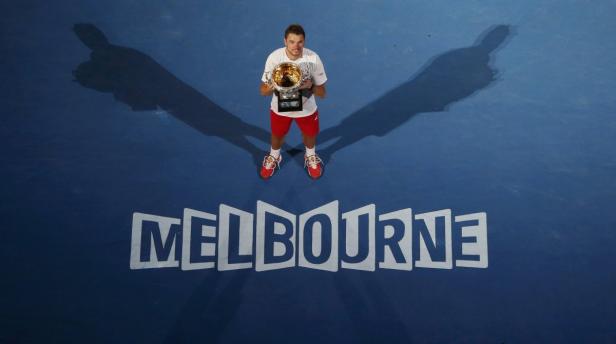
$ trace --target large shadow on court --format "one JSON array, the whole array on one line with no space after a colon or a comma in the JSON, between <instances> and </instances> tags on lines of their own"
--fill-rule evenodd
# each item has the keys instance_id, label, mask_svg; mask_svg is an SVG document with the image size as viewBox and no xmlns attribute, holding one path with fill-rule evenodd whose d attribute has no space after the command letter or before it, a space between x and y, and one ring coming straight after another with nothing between
<instances>
[{"instance_id":1,"label":"large shadow on court","mask_svg":"<svg viewBox=\"0 0 616 344\"><path fill-rule=\"evenodd\" d=\"M356 337L358 343L411 343L410 333L394 307L394 302L388 298L375 277L369 273L343 270L337 272L334 277L334 283L337 295L341 301L351 322L348 332Z\"/></svg>"},{"instance_id":2,"label":"large shadow on court","mask_svg":"<svg viewBox=\"0 0 616 344\"><path fill-rule=\"evenodd\" d=\"M498 25L490 28L481 35L473 46L452 50L437 56L432 59L411 79L342 120L340 124L324 130L319 134L318 141L319 146L334 140L328 147L320 149L321 158L325 161L329 160L333 154L369 136L382 137L404 124L419 113L425 113L446 111L451 104L464 99L487 87L495 81L498 73L492 66L494 53L505 45L512 33L512 28L508 25Z\"/></svg>"},{"instance_id":3,"label":"large shadow on court","mask_svg":"<svg viewBox=\"0 0 616 344\"><path fill-rule=\"evenodd\" d=\"M217 271L209 271L187 301L170 330L163 343L218 343L228 324L236 317L243 300L242 290L251 272L243 270L229 271L221 273Z\"/></svg>"},{"instance_id":4,"label":"large shadow on court","mask_svg":"<svg viewBox=\"0 0 616 344\"><path fill-rule=\"evenodd\" d=\"M147 55L134 49L110 44L104 34L92 24L76 24L73 29L81 41L92 50L89 61L80 64L73 73L75 80L85 87L112 94L117 100L127 104L135 111L155 110L160 108L206 135L218 137L248 152L259 166L264 151L246 139L251 136L269 146L270 134L268 130L243 122L240 118L228 112L176 77ZM336 152L370 136L383 137L420 113L425 113L446 111L451 104L464 99L487 87L495 81L498 72L492 65L494 53L504 46L513 32L509 25L497 25L489 29L479 37L473 46L452 50L433 58L409 80L344 119L338 125L323 130L318 137L321 157L326 163ZM288 152L299 157L298 162L303 163L303 159L298 153L303 151L302 147L289 150L286 145Z\"/></svg>"},{"instance_id":5,"label":"large shadow on court","mask_svg":"<svg viewBox=\"0 0 616 344\"><path fill-rule=\"evenodd\" d=\"M89 61L81 63L73 73L75 80L82 86L102 92L114 94L115 99L128 105L135 111L145 111L162 109L205 135L218 137L248 152L259 165L265 151L250 142L246 137L252 137L264 142L269 148L270 132L264 129L244 122L238 117L224 110L198 91L180 80L146 54L134 49L110 44L102 31L91 24L75 24L73 30L79 39L92 50Z\"/></svg>"}]
</instances>

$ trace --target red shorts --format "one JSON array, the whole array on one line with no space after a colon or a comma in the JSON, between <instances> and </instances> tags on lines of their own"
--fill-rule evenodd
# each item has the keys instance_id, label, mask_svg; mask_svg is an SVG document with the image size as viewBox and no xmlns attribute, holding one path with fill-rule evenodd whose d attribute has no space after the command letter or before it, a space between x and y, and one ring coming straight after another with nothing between
<instances>
[{"instance_id":1,"label":"red shorts","mask_svg":"<svg viewBox=\"0 0 616 344\"><path fill-rule=\"evenodd\" d=\"M274 136L283 137L287 134L290 128L292 122L295 121L303 134L310 137L315 136L319 133L319 125L318 110L309 116L297 118L293 118L279 115L274 112L270 109L270 115L271 131Z\"/></svg>"}]
</instances>

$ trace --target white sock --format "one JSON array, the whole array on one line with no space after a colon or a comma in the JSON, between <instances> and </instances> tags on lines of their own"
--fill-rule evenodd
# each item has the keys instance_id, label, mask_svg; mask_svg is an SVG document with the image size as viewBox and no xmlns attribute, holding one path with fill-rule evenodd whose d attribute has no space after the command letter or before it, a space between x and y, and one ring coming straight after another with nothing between
<instances>
[{"instance_id":1,"label":"white sock","mask_svg":"<svg viewBox=\"0 0 616 344\"><path fill-rule=\"evenodd\" d=\"M315 155L316 153L316 146L312 147L314 148L310 148L306 147L306 156L308 156Z\"/></svg>"},{"instance_id":2,"label":"white sock","mask_svg":"<svg viewBox=\"0 0 616 344\"><path fill-rule=\"evenodd\" d=\"M278 158L280 155L280 149L274 150L276 149L271 148L270 151L270 155L274 157L274 158Z\"/></svg>"}]
</instances>

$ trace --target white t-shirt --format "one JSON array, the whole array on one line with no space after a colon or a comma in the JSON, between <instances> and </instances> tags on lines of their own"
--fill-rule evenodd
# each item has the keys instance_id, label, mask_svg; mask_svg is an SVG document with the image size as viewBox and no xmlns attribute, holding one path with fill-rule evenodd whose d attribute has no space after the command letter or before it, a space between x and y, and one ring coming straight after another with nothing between
<instances>
[{"instance_id":1,"label":"white t-shirt","mask_svg":"<svg viewBox=\"0 0 616 344\"><path fill-rule=\"evenodd\" d=\"M283 62L292 62L301 65L308 63L307 70L311 71L311 76L313 84L319 86L324 84L327 80L323 64L318 55L314 52L306 48L303 49L302 55L299 59L293 60L289 59L283 47L272 52L267 58L264 71L262 78L262 82L267 82L267 77L277 65ZM314 95L311 95L310 98L302 97L303 105L303 110L294 112L278 112L278 98L274 92L271 103L271 110L280 115L290 117L296 118L308 116L314 113L317 109L316 101Z\"/></svg>"}]
</instances>

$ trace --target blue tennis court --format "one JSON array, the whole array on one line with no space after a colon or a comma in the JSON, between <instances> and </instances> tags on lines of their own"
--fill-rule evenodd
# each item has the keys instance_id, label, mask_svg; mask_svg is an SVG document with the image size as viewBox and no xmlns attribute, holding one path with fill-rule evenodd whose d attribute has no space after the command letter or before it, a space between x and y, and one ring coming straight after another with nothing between
<instances>
[{"instance_id":1,"label":"blue tennis court","mask_svg":"<svg viewBox=\"0 0 616 344\"><path fill-rule=\"evenodd\" d=\"M1 4L1 146L0 259L6 263L0 285L0 343L534 343L616 343L616 211L616 49L613 1L403 1L215 2L125 1L83 2L31 0ZM258 93L267 54L283 46L284 30L290 23L300 23L306 31L306 46L320 55L328 77L326 99L317 99L321 127L316 148L326 166L322 178L312 181L304 168L302 136L294 124L283 147L280 168L269 181L259 178L259 168L270 145L269 98Z\"/></svg>"}]
</instances>

